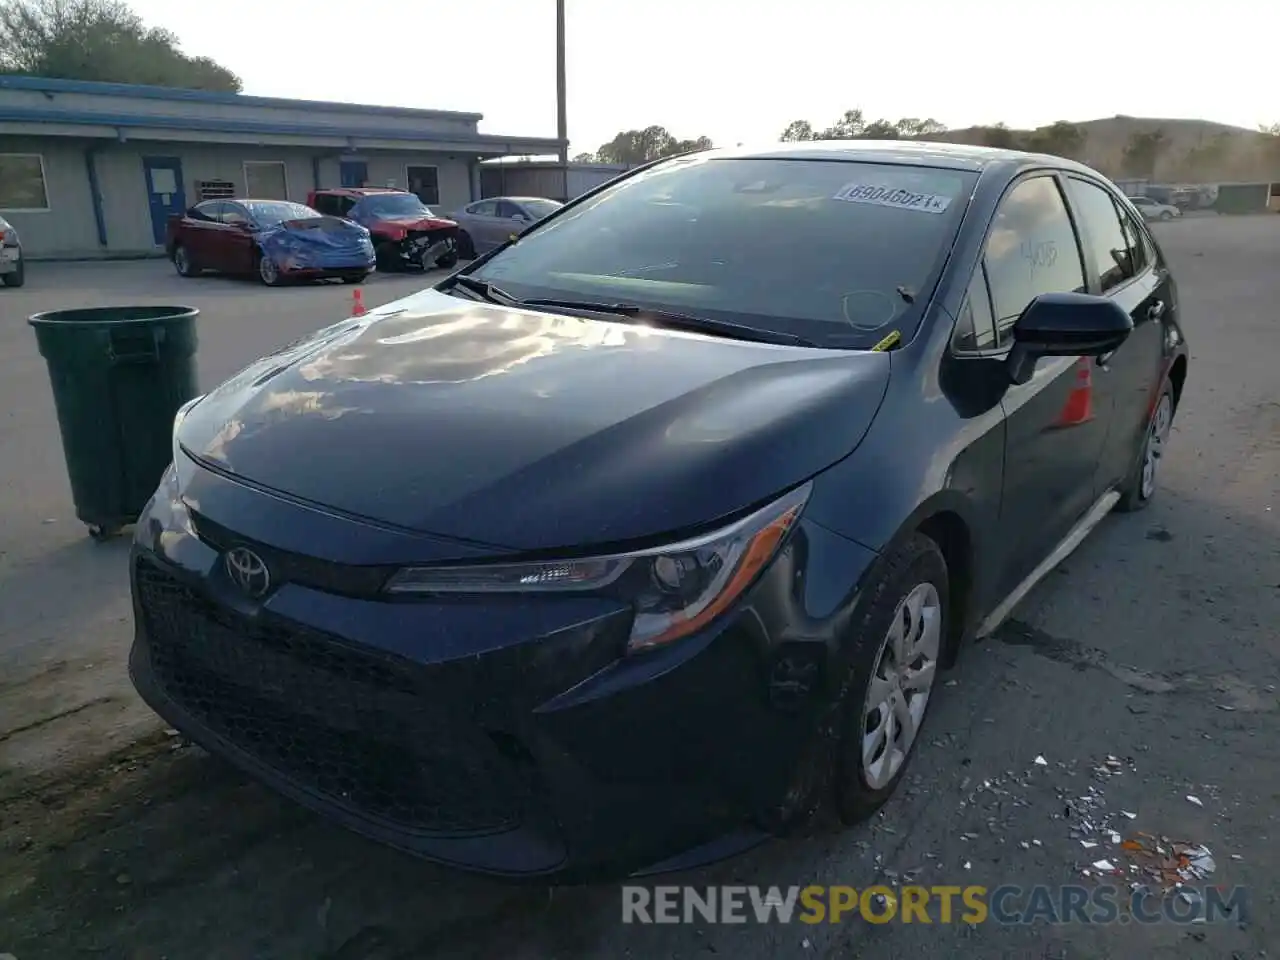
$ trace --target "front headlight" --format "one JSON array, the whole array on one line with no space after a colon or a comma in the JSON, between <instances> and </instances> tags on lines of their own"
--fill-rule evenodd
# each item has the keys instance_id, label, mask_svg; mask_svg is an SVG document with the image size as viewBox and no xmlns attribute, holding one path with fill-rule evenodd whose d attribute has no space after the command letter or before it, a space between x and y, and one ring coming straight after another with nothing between
<instances>
[{"instance_id":1,"label":"front headlight","mask_svg":"<svg viewBox=\"0 0 1280 960\"><path fill-rule=\"evenodd\" d=\"M386 592L399 595L465 594L594 593L618 597L632 604L635 615L627 649L633 652L669 643L701 629L726 610L746 590L773 557L798 518L808 498L812 485L806 484L721 530L663 547L600 557L519 563L406 568L387 581Z\"/></svg>"}]
</instances>

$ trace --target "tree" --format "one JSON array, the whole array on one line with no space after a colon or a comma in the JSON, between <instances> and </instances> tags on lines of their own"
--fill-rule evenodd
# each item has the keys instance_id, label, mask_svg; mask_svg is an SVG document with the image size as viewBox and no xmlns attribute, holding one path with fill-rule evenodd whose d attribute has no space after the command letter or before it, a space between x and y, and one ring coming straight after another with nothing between
<instances>
[{"instance_id":1,"label":"tree","mask_svg":"<svg viewBox=\"0 0 1280 960\"><path fill-rule=\"evenodd\" d=\"M1010 149L1017 149L1019 144L1018 135L1003 123L998 123L991 126L982 126L974 128L974 137L976 144L995 148Z\"/></svg>"},{"instance_id":2,"label":"tree","mask_svg":"<svg viewBox=\"0 0 1280 960\"><path fill-rule=\"evenodd\" d=\"M1036 129L1026 137L1025 149L1034 152L1049 154L1067 158L1077 158L1085 142L1084 132L1077 126L1067 121L1058 121L1049 126Z\"/></svg>"},{"instance_id":3,"label":"tree","mask_svg":"<svg viewBox=\"0 0 1280 960\"><path fill-rule=\"evenodd\" d=\"M1122 162L1122 171L1127 176L1145 178L1154 178L1156 166L1165 148L1165 134L1160 130L1146 132L1134 133L1123 151Z\"/></svg>"},{"instance_id":4,"label":"tree","mask_svg":"<svg viewBox=\"0 0 1280 960\"><path fill-rule=\"evenodd\" d=\"M586 152L575 155L572 159L572 163L587 163L587 164L596 162L596 157L595 153Z\"/></svg>"},{"instance_id":5,"label":"tree","mask_svg":"<svg viewBox=\"0 0 1280 960\"><path fill-rule=\"evenodd\" d=\"M786 142L813 141L818 138L810 123L804 119L790 122L780 137L781 141Z\"/></svg>"},{"instance_id":6,"label":"tree","mask_svg":"<svg viewBox=\"0 0 1280 960\"><path fill-rule=\"evenodd\" d=\"M164 29L150 28L121 0L0 0L0 73L29 75L65 79L142 84L223 92L239 92L242 84L236 75L207 57L189 57L181 52L176 35Z\"/></svg>"},{"instance_id":7,"label":"tree","mask_svg":"<svg viewBox=\"0 0 1280 960\"><path fill-rule=\"evenodd\" d=\"M639 130L620 131L611 141L603 145L596 151L595 159L603 163L637 165L663 158L696 151L711 149L713 145L710 139L704 136L689 140L678 140L664 127L656 125Z\"/></svg>"},{"instance_id":8,"label":"tree","mask_svg":"<svg viewBox=\"0 0 1280 960\"><path fill-rule=\"evenodd\" d=\"M790 123L782 133L781 140L787 141L873 139L902 139L924 137L944 132L947 128L935 119L902 118L896 121L881 118L868 124L861 108L846 111L836 123L820 131L815 131L810 122L805 120L797 120Z\"/></svg>"}]
</instances>

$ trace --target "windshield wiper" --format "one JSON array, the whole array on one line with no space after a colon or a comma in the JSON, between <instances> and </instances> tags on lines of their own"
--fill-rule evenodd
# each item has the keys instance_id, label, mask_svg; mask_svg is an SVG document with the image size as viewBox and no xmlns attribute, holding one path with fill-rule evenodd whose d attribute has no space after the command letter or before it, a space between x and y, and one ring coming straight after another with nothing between
<instances>
[{"instance_id":1,"label":"windshield wiper","mask_svg":"<svg viewBox=\"0 0 1280 960\"><path fill-rule=\"evenodd\" d=\"M645 307L636 304L614 303L547 298L533 298L519 301L520 305L576 310L632 318L642 321L649 321L664 327L706 333L756 342L816 347L816 343L794 334L761 329L733 322Z\"/></svg>"},{"instance_id":2,"label":"windshield wiper","mask_svg":"<svg viewBox=\"0 0 1280 960\"><path fill-rule=\"evenodd\" d=\"M448 286L460 286L469 291L474 292L490 302L511 306L521 306L524 302L491 283L465 275L456 274L448 279Z\"/></svg>"},{"instance_id":3,"label":"windshield wiper","mask_svg":"<svg viewBox=\"0 0 1280 960\"><path fill-rule=\"evenodd\" d=\"M651 322L664 327L706 333L756 342L816 347L816 343L794 334L760 329L727 321L649 308L634 304L551 298L517 298L491 283L467 275L455 274L448 280L449 286L459 286L482 297L490 302L508 306L578 310Z\"/></svg>"}]
</instances>

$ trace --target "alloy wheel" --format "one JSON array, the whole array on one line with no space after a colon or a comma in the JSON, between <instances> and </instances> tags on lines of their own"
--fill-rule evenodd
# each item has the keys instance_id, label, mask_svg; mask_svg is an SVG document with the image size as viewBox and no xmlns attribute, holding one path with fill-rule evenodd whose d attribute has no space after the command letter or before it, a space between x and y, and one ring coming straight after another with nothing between
<instances>
[{"instance_id":1,"label":"alloy wheel","mask_svg":"<svg viewBox=\"0 0 1280 960\"><path fill-rule=\"evenodd\" d=\"M185 276L189 275L191 271L191 266L188 253L184 246L178 246L174 252L174 264L177 271L180 275Z\"/></svg>"},{"instance_id":2,"label":"alloy wheel","mask_svg":"<svg viewBox=\"0 0 1280 960\"><path fill-rule=\"evenodd\" d=\"M938 590L928 582L916 585L898 605L893 622L882 643L865 701L862 745L862 772L868 786L876 790L885 788L901 769L914 743L925 713L936 675L941 647L942 610Z\"/></svg>"},{"instance_id":3,"label":"alloy wheel","mask_svg":"<svg viewBox=\"0 0 1280 960\"><path fill-rule=\"evenodd\" d=\"M1162 456L1170 434L1172 419L1172 397L1166 390L1161 396L1149 428L1145 444L1140 490L1140 494L1143 499L1149 499L1155 492L1157 480L1158 462Z\"/></svg>"},{"instance_id":4,"label":"alloy wheel","mask_svg":"<svg viewBox=\"0 0 1280 960\"><path fill-rule=\"evenodd\" d=\"M277 267L271 257L264 255L259 259L259 273L263 282L268 285L274 285L278 282L279 276L279 272Z\"/></svg>"}]
</instances>

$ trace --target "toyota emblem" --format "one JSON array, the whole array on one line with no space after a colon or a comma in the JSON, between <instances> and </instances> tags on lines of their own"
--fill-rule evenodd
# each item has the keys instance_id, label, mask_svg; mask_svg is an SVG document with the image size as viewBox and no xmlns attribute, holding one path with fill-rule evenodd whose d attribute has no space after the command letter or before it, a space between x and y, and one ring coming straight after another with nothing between
<instances>
[{"instance_id":1,"label":"toyota emblem","mask_svg":"<svg viewBox=\"0 0 1280 960\"><path fill-rule=\"evenodd\" d=\"M260 598L268 592L271 582L268 567L261 557L246 547L235 547L224 555L224 566L229 577L244 593L253 598Z\"/></svg>"}]
</instances>

